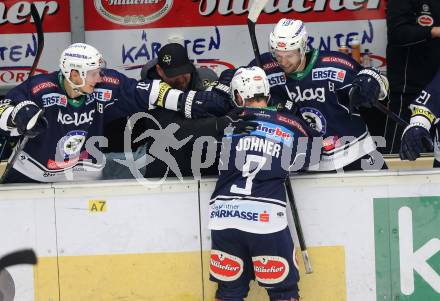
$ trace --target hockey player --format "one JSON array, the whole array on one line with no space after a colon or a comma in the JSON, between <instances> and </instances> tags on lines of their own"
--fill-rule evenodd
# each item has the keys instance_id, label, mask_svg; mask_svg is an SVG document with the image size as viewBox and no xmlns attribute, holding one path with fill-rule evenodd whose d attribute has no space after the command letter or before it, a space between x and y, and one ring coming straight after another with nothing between
<instances>
[{"instance_id":1,"label":"hockey player","mask_svg":"<svg viewBox=\"0 0 440 301\"><path fill-rule=\"evenodd\" d=\"M415 100L413 100L409 107L412 113L409 125L404 130L400 147L400 158L403 160L416 160L422 152L431 152L433 149L433 143L430 132L434 124L435 128L435 144L434 152L435 156L434 167L440 167L439 132L438 119L440 115L440 69L431 82L423 89Z\"/></svg>"},{"instance_id":2,"label":"hockey player","mask_svg":"<svg viewBox=\"0 0 440 301\"><path fill-rule=\"evenodd\" d=\"M217 113L225 106L225 99L214 92L200 92L190 91L186 93L173 89L167 84L159 80L149 81L138 81L128 78L115 70L104 68L102 54L92 46L76 42L62 52L60 60L60 70L46 75L42 74L30 78L10 91L0 105L0 129L8 132L11 136L26 135L33 137L24 148L7 177L6 182L53 182L69 180L85 180L99 178L104 163L99 148L105 146L99 138L103 132L104 120L109 120L158 107L179 111L187 117L204 117L211 109Z\"/></svg>"},{"instance_id":3,"label":"hockey player","mask_svg":"<svg viewBox=\"0 0 440 301\"><path fill-rule=\"evenodd\" d=\"M324 144L318 171L328 171L342 168L346 170L354 170L361 169L362 161L366 161L362 168L381 169L384 160L376 149L376 145L369 133L366 125L358 113L350 114L349 94L354 83L357 88L351 92L356 106L370 106L373 101L386 98L387 92L387 79L374 69L364 69L348 55L332 51L324 52L316 49L306 53L308 36L304 23L299 20L281 19L270 34L270 52L262 54L261 59L271 87L271 94L282 103L271 103L293 112L297 111L323 136ZM318 166L314 166L309 169L317 170Z\"/></svg>"},{"instance_id":4,"label":"hockey player","mask_svg":"<svg viewBox=\"0 0 440 301\"><path fill-rule=\"evenodd\" d=\"M268 108L269 88L267 77L262 69L256 66L238 69L231 83L231 91L233 99L238 106L245 106L245 114L254 114L259 125L256 130L249 134L233 135L226 134L221 157L220 174L210 202L210 226L212 238L212 248L210 262L210 279L218 284L215 300L242 300L247 296L250 280L256 279L260 285L266 288L271 300L298 300L298 285L299 277L298 268L294 258L294 245L287 225L286 212L286 198L283 184L288 174L292 161L306 163L306 147L297 152L297 148L301 141L307 145L309 133L306 123L295 116L278 112L275 108ZM230 145L230 151L226 145Z\"/></svg>"}]
</instances>

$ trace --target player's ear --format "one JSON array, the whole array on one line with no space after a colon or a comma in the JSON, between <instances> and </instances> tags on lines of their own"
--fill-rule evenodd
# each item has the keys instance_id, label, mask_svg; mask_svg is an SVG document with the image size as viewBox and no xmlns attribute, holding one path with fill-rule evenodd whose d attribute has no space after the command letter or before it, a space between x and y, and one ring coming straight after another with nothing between
<instances>
[{"instance_id":1,"label":"player's ear","mask_svg":"<svg viewBox=\"0 0 440 301\"><path fill-rule=\"evenodd\" d=\"M165 78L165 74L163 70L158 63L157 65L156 63L156 70L158 74L160 77L160 78L164 79Z\"/></svg>"}]
</instances>

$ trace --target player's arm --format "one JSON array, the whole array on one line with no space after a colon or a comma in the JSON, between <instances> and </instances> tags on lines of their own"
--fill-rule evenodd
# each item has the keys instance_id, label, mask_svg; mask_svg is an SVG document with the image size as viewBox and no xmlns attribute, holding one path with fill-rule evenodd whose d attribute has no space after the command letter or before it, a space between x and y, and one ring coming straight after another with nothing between
<instances>
[{"instance_id":1,"label":"player's arm","mask_svg":"<svg viewBox=\"0 0 440 301\"><path fill-rule=\"evenodd\" d=\"M44 112L30 97L30 81L26 81L8 92L3 100L0 101L0 129L6 132L11 136L26 135L33 137L38 135L48 127L48 123L44 116Z\"/></svg>"},{"instance_id":2,"label":"player's arm","mask_svg":"<svg viewBox=\"0 0 440 301\"><path fill-rule=\"evenodd\" d=\"M378 99L385 99L388 93L388 81L385 76L381 74L379 70L372 68L364 68L352 58L345 54L337 52L330 52L327 56L332 58L326 64L326 66L334 68L337 73L337 78L329 79L329 84L333 85L337 98L339 104L350 112L352 108L367 107L371 107Z\"/></svg>"},{"instance_id":3,"label":"player's arm","mask_svg":"<svg viewBox=\"0 0 440 301\"><path fill-rule=\"evenodd\" d=\"M109 114L113 115L111 119L130 115L134 113L149 110L158 107L179 112L187 118L200 118L212 116L222 116L231 109L231 105L228 99L220 93L212 91L195 91L183 92L177 89L173 89L165 82L158 80L153 80L137 81L119 73L118 78L119 83L117 87L115 85L114 92L118 93L113 97L118 99L112 106L114 108L109 108Z\"/></svg>"}]
</instances>

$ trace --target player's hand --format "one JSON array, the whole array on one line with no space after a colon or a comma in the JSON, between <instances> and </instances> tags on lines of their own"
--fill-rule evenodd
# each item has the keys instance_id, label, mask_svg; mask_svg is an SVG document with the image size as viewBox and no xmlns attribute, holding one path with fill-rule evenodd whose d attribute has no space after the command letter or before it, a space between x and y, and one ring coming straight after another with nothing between
<instances>
[{"instance_id":1,"label":"player's hand","mask_svg":"<svg viewBox=\"0 0 440 301\"><path fill-rule=\"evenodd\" d=\"M237 69L225 69L220 75L218 82L224 85L225 85L229 86L235 73Z\"/></svg>"},{"instance_id":2,"label":"player's hand","mask_svg":"<svg viewBox=\"0 0 440 301\"><path fill-rule=\"evenodd\" d=\"M10 117L10 124L15 127L20 135L26 135L30 137L34 137L38 135L47 129L48 123L44 115L44 111L40 108L32 101L23 101L16 105L12 111Z\"/></svg>"},{"instance_id":3,"label":"player's hand","mask_svg":"<svg viewBox=\"0 0 440 301\"><path fill-rule=\"evenodd\" d=\"M420 154L424 152L433 152L433 142L429 132L425 127L415 124L409 124L405 129L402 136L402 138L399 155L402 160L408 160L413 161L420 157Z\"/></svg>"},{"instance_id":4,"label":"player's hand","mask_svg":"<svg viewBox=\"0 0 440 301\"><path fill-rule=\"evenodd\" d=\"M376 102L383 99L387 96L388 92L388 81L386 77L382 76L378 70L374 68L368 68L360 71L356 76L352 83L352 86L349 92L350 106L354 108L365 107L369 108L373 107Z\"/></svg>"},{"instance_id":5,"label":"player's hand","mask_svg":"<svg viewBox=\"0 0 440 301\"><path fill-rule=\"evenodd\" d=\"M220 94L225 97L230 98L231 98L230 89L230 83L236 71L236 69L225 69L221 74L218 80L218 81L212 83L212 91L213 91Z\"/></svg>"},{"instance_id":6,"label":"player's hand","mask_svg":"<svg viewBox=\"0 0 440 301\"><path fill-rule=\"evenodd\" d=\"M243 108L235 108L226 115L221 117L217 118L217 130L219 134L223 134L223 132L227 132L237 134L247 134L251 132L257 128L259 124L257 122L251 121L256 119L256 115L242 115Z\"/></svg>"}]
</instances>

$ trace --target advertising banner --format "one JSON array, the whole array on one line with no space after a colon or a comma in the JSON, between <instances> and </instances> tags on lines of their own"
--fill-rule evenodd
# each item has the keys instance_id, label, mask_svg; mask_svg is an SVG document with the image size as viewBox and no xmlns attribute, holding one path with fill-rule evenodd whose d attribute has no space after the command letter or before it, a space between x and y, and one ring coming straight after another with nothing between
<instances>
[{"instance_id":1,"label":"advertising banner","mask_svg":"<svg viewBox=\"0 0 440 301\"><path fill-rule=\"evenodd\" d=\"M86 42L97 46L103 53L110 66L132 77L139 78L141 66L150 60L155 58L161 46L170 42L180 42L187 48L189 56L198 65L210 67L218 73L226 68L247 65L253 57L252 48L246 24L248 9L253 1L237 0L214 0L182 1L162 0L150 1L108 0L85 0L85 20ZM305 20L309 35L309 48L319 48L325 50L336 50L343 44L350 45L355 36L360 40L363 53L367 50L371 53L372 65L385 68L386 27L385 20L385 0L345 1L324 0L316 1L289 1L269 1L258 20L256 31L261 53L268 51L268 35L280 18L295 18Z\"/></svg>"},{"instance_id":2,"label":"advertising banner","mask_svg":"<svg viewBox=\"0 0 440 301\"><path fill-rule=\"evenodd\" d=\"M69 0L43 1L28 1L8 0L0 2L0 88L5 87L12 87L22 82L27 78L37 51L37 36L34 21L30 13L31 2L35 5L43 22L43 26L45 46L35 74L43 73L47 73L58 69L60 52L70 43L70 27Z\"/></svg>"},{"instance_id":3,"label":"advertising banner","mask_svg":"<svg viewBox=\"0 0 440 301\"><path fill-rule=\"evenodd\" d=\"M16 299L6 297L4 301L21 300L172 300L213 300L216 287L209 279L211 235L208 225L209 214L208 205L217 179L169 181L159 185L117 180L88 183L21 185L0 187L0 256L21 248L34 248L40 261L33 269L25 265L7 268L7 277L0 273L0 297L14 294ZM401 300L440 300L440 172L432 170L428 171L394 172L389 171L302 175L292 178L293 191L304 236L313 270L313 274L305 274L303 262L297 247L298 264L300 271L300 292L302 299L314 301ZM247 301L267 301L267 292L253 282ZM290 209L286 209L290 230L298 247ZM264 223L276 216L269 214L255 223ZM243 216L233 208L225 208L238 216Z\"/></svg>"}]
</instances>

